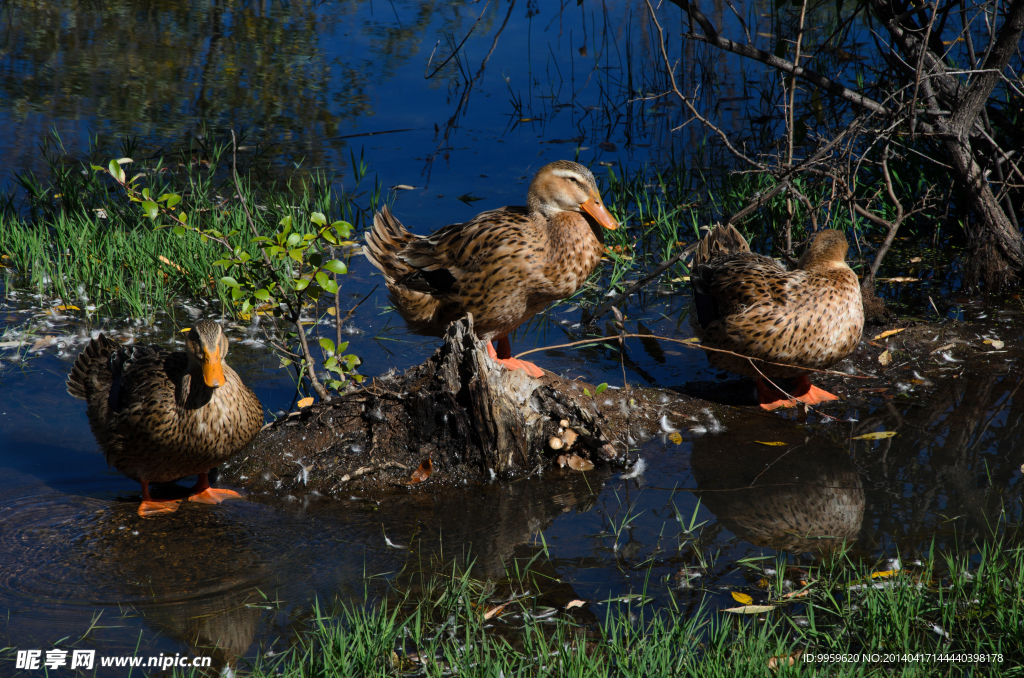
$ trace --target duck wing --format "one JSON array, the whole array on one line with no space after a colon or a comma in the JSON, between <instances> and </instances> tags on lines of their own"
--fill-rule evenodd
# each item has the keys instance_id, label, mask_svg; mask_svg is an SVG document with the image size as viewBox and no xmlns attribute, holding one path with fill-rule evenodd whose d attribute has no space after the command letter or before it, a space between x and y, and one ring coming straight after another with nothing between
<instances>
[{"instance_id":1,"label":"duck wing","mask_svg":"<svg viewBox=\"0 0 1024 678\"><path fill-rule=\"evenodd\" d=\"M531 224L526 207L509 206L481 213L470 221L447 226L428 236L409 242L399 254L399 258L414 271L396 282L407 289L434 295L459 296L469 283L510 262L522 253L525 242L522 237L524 228Z\"/></svg>"}]
</instances>

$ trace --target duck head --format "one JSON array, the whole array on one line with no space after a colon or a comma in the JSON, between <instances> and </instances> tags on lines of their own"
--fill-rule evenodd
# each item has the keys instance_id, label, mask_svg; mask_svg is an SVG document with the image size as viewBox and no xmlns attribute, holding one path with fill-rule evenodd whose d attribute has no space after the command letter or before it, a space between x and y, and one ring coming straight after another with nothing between
<instances>
[{"instance_id":1,"label":"duck head","mask_svg":"<svg viewBox=\"0 0 1024 678\"><path fill-rule=\"evenodd\" d=\"M202 372L203 380L207 387L216 388L225 385L225 378L223 370L224 361L229 349L229 343L220 325L213 321L204 319L197 322L190 330L186 339L186 350L189 358L190 368L198 368Z\"/></svg>"},{"instance_id":2,"label":"duck head","mask_svg":"<svg viewBox=\"0 0 1024 678\"><path fill-rule=\"evenodd\" d=\"M848 268L845 262L848 246L845 234L840 231L832 229L825 229L818 233L811 244L801 257L799 261L799 268L805 270L813 270L824 271L837 268Z\"/></svg>"},{"instance_id":3,"label":"duck head","mask_svg":"<svg viewBox=\"0 0 1024 678\"><path fill-rule=\"evenodd\" d=\"M547 164L539 170L530 185L528 195L528 206L531 211L539 212L550 220L560 212L570 212L585 213L603 227L612 230L618 228L618 223L605 208L592 173L586 167L574 162L561 160Z\"/></svg>"}]
</instances>

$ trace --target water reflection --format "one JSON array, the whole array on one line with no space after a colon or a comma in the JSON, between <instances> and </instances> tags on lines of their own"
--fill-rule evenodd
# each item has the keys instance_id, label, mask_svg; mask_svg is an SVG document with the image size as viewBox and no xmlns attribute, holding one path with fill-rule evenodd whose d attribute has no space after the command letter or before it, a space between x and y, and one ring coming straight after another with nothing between
<instances>
[{"instance_id":1,"label":"water reflection","mask_svg":"<svg viewBox=\"0 0 1024 678\"><path fill-rule=\"evenodd\" d=\"M693 442L691 462L697 487L695 493L721 524L739 537L753 544L791 553L811 552L822 555L856 541L861 529L866 504L863 483L848 452L828 439L808 434L798 429L771 431L771 440L753 440L758 434L753 430L745 430L727 440L705 436Z\"/></svg>"}]
</instances>

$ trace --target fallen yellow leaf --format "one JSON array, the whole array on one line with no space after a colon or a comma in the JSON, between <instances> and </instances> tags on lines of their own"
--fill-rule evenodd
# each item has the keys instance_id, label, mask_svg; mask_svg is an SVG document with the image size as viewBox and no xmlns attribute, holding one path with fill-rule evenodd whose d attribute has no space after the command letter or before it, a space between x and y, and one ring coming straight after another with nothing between
<instances>
[{"instance_id":1,"label":"fallen yellow leaf","mask_svg":"<svg viewBox=\"0 0 1024 678\"><path fill-rule=\"evenodd\" d=\"M677 445L681 444L682 440L682 436L677 432L674 432L669 435L669 440L673 443Z\"/></svg>"},{"instance_id":2,"label":"fallen yellow leaf","mask_svg":"<svg viewBox=\"0 0 1024 678\"><path fill-rule=\"evenodd\" d=\"M731 594L734 600L744 605L751 605L753 601L752 597L746 594L741 593L733 591Z\"/></svg>"},{"instance_id":3,"label":"fallen yellow leaf","mask_svg":"<svg viewBox=\"0 0 1024 678\"><path fill-rule=\"evenodd\" d=\"M507 603L506 603L486 611L483 617L484 620L489 620L494 616L500 613L506 607Z\"/></svg>"},{"instance_id":4,"label":"fallen yellow leaf","mask_svg":"<svg viewBox=\"0 0 1024 678\"><path fill-rule=\"evenodd\" d=\"M740 607L730 608L722 610L724 612L738 614L759 614L768 612L774 609L774 606L768 605L747 605Z\"/></svg>"},{"instance_id":5,"label":"fallen yellow leaf","mask_svg":"<svg viewBox=\"0 0 1024 678\"><path fill-rule=\"evenodd\" d=\"M337 312L334 306L331 306L327 307L327 313L331 316L336 316L336 312Z\"/></svg>"},{"instance_id":6,"label":"fallen yellow leaf","mask_svg":"<svg viewBox=\"0 0 1024 678\"><path fill-rule=\"evenodd\" d=\"M882 431L880 432L875 432L853 437L852 440L875 440L891 438L897 435L897 432L893 431Z\"/></svg>"},{"instance_id":7,"label":"fallen yellow leaf","mask_svg":"<svg viewBox=\"0 0 1024 678\"><path fill-rule=\"evenodd\" d=\"M185 273L184 269L180 266L162 255L158 255L158 259L163 263L173 267L179 272L183 274Z\"/></svg>"},{"instance_id":8,"label":"fallen yellow leaf","mask_svg":"<svg viewBox=\"0 0 1024 678\"><path fill-rule=\"evenodd\" d=\"M891 363L892 359L891 354L889 350L886 350L878 356L878 362L883 366L887 366Z\"/></svg>"},{"instance_id":9,"label":"fallen yellow leaf","mask_svg":"<svg viewBox=\"0 0 1024 678\"><path fill-rule=\"evenodd\" d=\"M192 329L189 327L185 327L187 328L182 328L179 333L186 334Z\"/></svg>"},{"instance_id":10,"label":"fallen yellow leaf","mask_svg":"<svg viewBox=\"0 0 1024 678\"><path fill-rule=\"evenodd\" d=\"M60 311L69 310L81 310L80 308L74 305L59 305L53 308Z\"/></svg>"},{"instance_id":11,"label":"fallen yellow leaf","mask_svg":"<svg viewBox=\"0 0 1024 678\"><path fill-rule=\"evenodd\" d=\"M566 610L576 607L581 607L585 605L585 601L577 599L569 602L566 606Z\"/></svg>"},{"instance_id":12,"label":"fallen yellow leaf","mask_svg":"<svg viewBox=\"0 0 1024 678\"><path fill-rule=\"evenodd\" d=\"M991 345L996 350L1002 349L1005 345L1003 341L986 339L982 343Z\"/></svg>"},{"instance_id":13,"label":"fallen yellow leaf","mask_svg":"<svg viewBox=\"0 0 1024 678\"><path fill-rule=\"evenodd\" d=\"M908 328L899 328L885 331L872 338L875 341L880 340L899 333L903 331Z\"/></svg>"},{"instance_id":14,"label":"fallen yellow leaf","mask_svg":"<svg viewBox=\"0 0 1024 678\"><path fill-rule=\"evenodd\" d=\"M312 405L314 401L314 397L307 397L300 400L296 403L299 408L303 408Z\"/></svg>"},{"instance_id":15,"label":"fallen yellow leaf","mask_svg":"<svg viewBox=\"0 0 1024 678\"><path fill-rule=\"evenodd\" d=\"M799 649L788 655L769 657L768 666L769 670L776 670L783 665L794 666L796 661L799 660L804 651Z\"/></svg>"},{"instance_id":16,"label":"fallen yellow leaf","mask_svg":"<svg viewBox=\"0 0 1024 678\"><path fill-rule=\"evenodd\" d=\"M699 338L695 337L683 341L685 342L682 343L698 343L700 342Z\"/></svg>"},{"instance_id":17,"label":"fallen yellow leaf","mask_svg":"<svg viewBox=\"0 0 1024 678\"><path fill-rule=\"evenodd\" d=\"M894 576L898 574L899 570L887 570L873 573L869 576L872 578L885 578Z\"/></svg>"},{"instance_id":18,"label":"fallen yellow leaf","mask_svg":"<svg viewBox=\"0 0 1024 678\"><path fill-rule=\"evenodd\" d=\"M919 278L913 277L893 277L891 278L876 278L877 282L901 283L910 282L915 282L919 281Z\"/></svg>"},{"instance_id":19,"label":"fallen yellow leaf","mask_svg":"<svg viewBox=\"0 0 1024 678\"><path fill-rule=\"evenodd\" d=\"M754 441L758 444L769 446L783 446L787 444L787 443L780 441Z\"/></svg>"}]
</instances>

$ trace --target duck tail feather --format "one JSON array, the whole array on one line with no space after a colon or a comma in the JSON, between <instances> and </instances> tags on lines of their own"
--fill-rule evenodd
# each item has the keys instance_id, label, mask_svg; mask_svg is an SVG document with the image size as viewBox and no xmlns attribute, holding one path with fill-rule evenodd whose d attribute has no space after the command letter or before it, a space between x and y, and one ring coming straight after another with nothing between
<instances>
[{"instance_id":1,"label":"duck tail feather","mask_svg":"<svg viewBox=\"0 0 1024 678\"><path fill-rule=\"evenodd\" d=\"M707 263L720 255L750 252L749 245L741 233L731 224L716 224L714 228L702 239L694 253L693 260L694 265Z\"/></svg>"},{"instance_id":2,"label":"duck tail feather","mask_svg":"<svg viewBox=\"0 0 1024 678\"><path fill-rule=\"evenodd\" d=\"M76 360L67 378L66 383L67 392L73 397L84 400L89 401L94 394L101 391L109 391L112 379L109 366L110 355L115 352L118 344L101 334L90 342Z\"/></svg>"},{"instance_id":3,"label":"duck tail feather","mask_svg":"<svg viewBox=\"0 0 1024 678\"><path fill-rule=\"evenodd\" d=\"M394 217L388 207L384 206L375 216L372 228L366 233L363 251L368 260L384 274L390 284L415 271L400 258L399 254L406 246L418 237L411 233Z\"/></svg>"}]
</instances>

